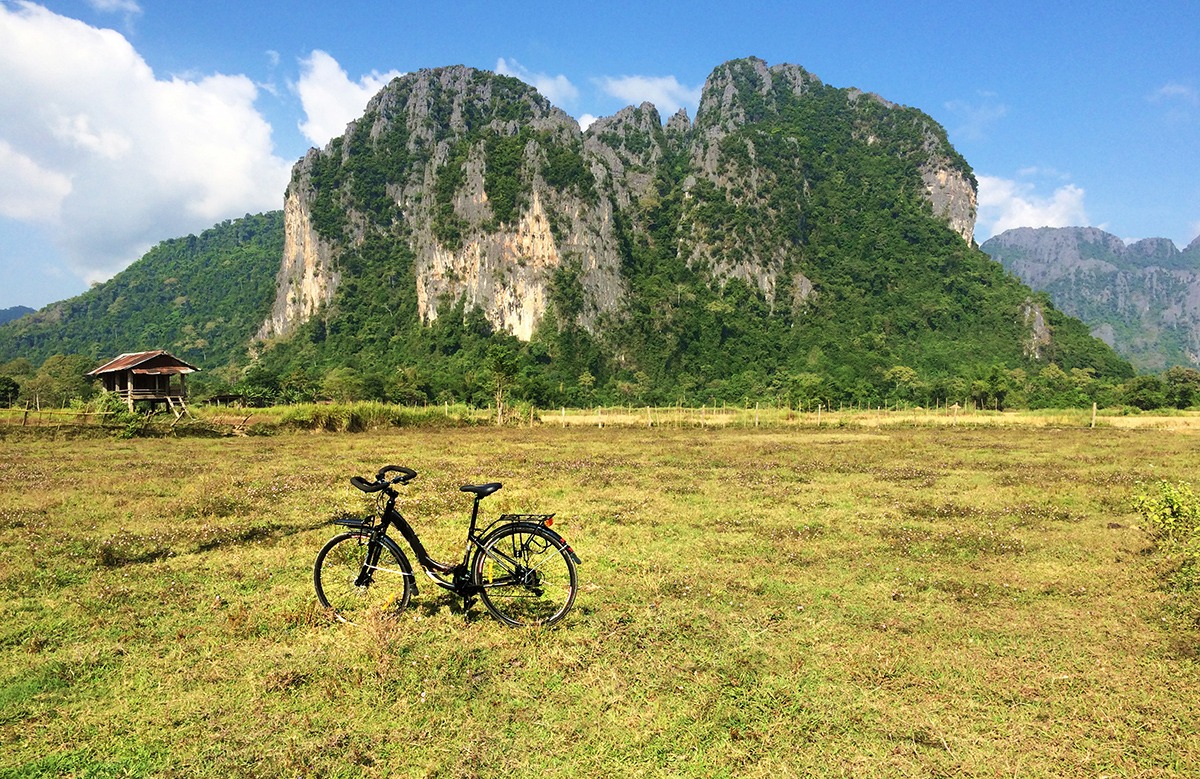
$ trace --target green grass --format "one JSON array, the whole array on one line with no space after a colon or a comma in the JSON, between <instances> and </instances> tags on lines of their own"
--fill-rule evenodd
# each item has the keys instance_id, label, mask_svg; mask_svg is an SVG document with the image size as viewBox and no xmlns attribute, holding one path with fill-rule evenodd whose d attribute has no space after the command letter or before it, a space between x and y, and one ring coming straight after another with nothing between
<instances>
[{"instance_id":1,"label":"green grass","mask_svg":"<svg viewBox=\"0 0 1200 779\"><path fill-rule=\"evenodd\" d=\"M1154 553L1131 502L1146 483L1192 479L1200 438L1191 431L977 427L718 429L557 428L401 428L375 434L294 434L265 437L59 440L22 434L0 444L0 776L873 776L1168 777L1200 772L1197 627L1168 606L1170 571ZM499 479L506 488L483 503L490 516L506 511L558 511L556 525L584 559L576 608L557 630L504 629L479 607L465 617L448 597L426 585L402 620L352 627L335 624L315 605L311 561L333 529L324 520L368 505L346 480L389 463L412 466L421 476L403 493L403 507L437 557L458 551L469 501L458 484Z\"/></svg>"}]
</instances>

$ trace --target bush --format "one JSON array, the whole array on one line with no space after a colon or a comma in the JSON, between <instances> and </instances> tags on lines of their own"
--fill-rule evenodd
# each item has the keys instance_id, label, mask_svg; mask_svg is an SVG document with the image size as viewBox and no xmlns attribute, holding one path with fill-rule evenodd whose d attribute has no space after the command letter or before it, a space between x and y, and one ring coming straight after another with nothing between
<instances>
[{"instance_id":1,"label":"bush","mask_svg":"<svg viewBox=\"0 0 1200 779\"><path fill-rule=\"evenodd\" d=\"M1164 551L1179 551L1190 557L1200 556L1200 501L1188 483L1173 484L1164 480L1158 483L1156 490L1139 493L1133 497L1134 508L1142 515L1145 522L1145 530Z\"/></svg>"},{"instance_id":2,"label":"bush","mask_svg":"<svg viewBox=\"0 0 1200 779\"><path fill-rule=\"evenodd\" d=\"M1164 588L1169 594L1164 610L1191 628L1200 628L1200 502L1189 484L1160 481L1155 490L1140 493L1134 497L1134 505L1145 521L1144 529L1155 541L1168 567L1163 576Z\"/></svg>"}]
</instances>

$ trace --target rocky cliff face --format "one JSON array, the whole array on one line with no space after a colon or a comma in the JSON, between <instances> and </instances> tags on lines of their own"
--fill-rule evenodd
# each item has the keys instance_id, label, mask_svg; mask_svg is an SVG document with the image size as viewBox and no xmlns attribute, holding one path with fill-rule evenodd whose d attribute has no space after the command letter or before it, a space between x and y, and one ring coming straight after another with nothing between
<instances>
[{"instance_id":1,"label":"rocky cliff face","mask_svg":"<svg viewBox=\"0 0 1200 779\"><path fill-rule=\"evenodd\" d=\"M284 214L284 246L282 262L276 278L276 295L270 316L262 325L256 335L257 341L288 335L297 323L307 321L322 307L329 304L338 284L339 276L332 266L330 245L319 236L313 227L307 201L293 184L286 192Z\"/></svg>"},{"instance_id":2,"label":"rocky cliff face","mask_svg":"<svg viewBox=\"0 0 1200 779\"><path fill-rule=\"evenodd\" d=\"M1158 371L1173 365L1200 366L1200 237L1181 253L1169 239L1153 238L1126 245L1120 238L1095 228L1021 228L1007 231L986 241L981 248L1028 285L1050 294L1058 307L1088 324L1094 333L1141 369Z\"/></svg>"},{"instance_id":3,"label":"rocky cliff face","mask_svg":"<svg viewBox=\"0 0 1200 779\"><path fill-rule=\"evenodd\" d=\"M345 268L369 265L378 245L402 246L411 263L419 317L432 323L458 302L481 310L493 327L529 340L553 299L556 280L567 269L583 290L583 305L572 314L577 324L594 332L603 320L619 319L629 291L624 268L637 244L662 240L664 219L670 219L675 252L692 269L719 286L737 278L762 295L769 305L797 310L823 293L806 266L806 235L822 212L828 176L847 176L836 154L860 158L923 197L926 209L970 243L975 217L975 181L969 167L947 142L944 131L925 114L853 89L834 89L800 67L746 59L720 65L708 79L694 125L682 111L665 124L652 104L627 108L580 131L576 122L518 80L461 67L421 71L393 81L379 93L343 136L298 163L286 196L287 244L277 281L277 299L259 338L284 337L324 307L335 307Z\"/></svg>"}]
</instances>

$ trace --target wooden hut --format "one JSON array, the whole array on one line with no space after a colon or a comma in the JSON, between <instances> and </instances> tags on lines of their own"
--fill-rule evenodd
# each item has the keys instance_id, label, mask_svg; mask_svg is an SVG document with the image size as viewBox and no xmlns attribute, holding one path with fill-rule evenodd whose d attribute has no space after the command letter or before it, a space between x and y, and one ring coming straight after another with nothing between
<instances>
[{"instance_id":1,"label":"wooden hut","mask_svg":"<svg viewBox=\"0 0 1200 779\"><path fill-rule=\"evenodd\" d=\"M162 403L170 407L178 417L188 412L185 404L186 392L185 375L199 369L162 350L123 354L91 371L88 376L100 379L106 391L117 393L127 404L132 412L135 402L141 401L155 405Z\"/></svg>"}]
</instances>

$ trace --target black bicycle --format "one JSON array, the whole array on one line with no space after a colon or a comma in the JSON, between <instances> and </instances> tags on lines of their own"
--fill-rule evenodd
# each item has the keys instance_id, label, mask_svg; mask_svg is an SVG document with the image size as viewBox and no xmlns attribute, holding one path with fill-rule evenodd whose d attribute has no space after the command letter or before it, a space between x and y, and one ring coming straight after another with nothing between
<instances>
[{"instance_id":1,"label":"black bicycle","mask_svg":"<svg viewBox=\"0 0 1200 779\"><path fill-rule=\"evenodd\" d=\"M395 526L414 552L424 572L439 586L463 598L465 611L471 608L477 595L495 618L510 626L551 625L561 620L572 607L577 591L576 566L581 560L561 536L551 529L554 514L504 514L477 533L480 501L503 488L499 482L462 486L459 490L475 495L462 563L442 563L430 557L410 524L395 507L398 493L394 485L405 485L418 475L411 469L389 464L378 471L373 482L354 475L349 482L363 493L379 493L377 515L361 519L335 519L333 523L350 528L328 540L316 557L313 573L317 598L340 622L358 622L373 612L394 615L405 609L419 590L410 564L399 544L386 532Z\"/></svg>"}]
</instances>

